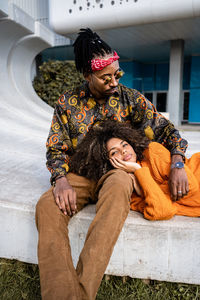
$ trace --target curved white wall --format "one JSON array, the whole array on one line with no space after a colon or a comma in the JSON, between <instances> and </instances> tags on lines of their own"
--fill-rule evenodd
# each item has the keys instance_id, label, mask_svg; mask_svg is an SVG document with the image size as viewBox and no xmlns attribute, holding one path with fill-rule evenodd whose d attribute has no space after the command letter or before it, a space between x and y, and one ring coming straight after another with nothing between
<instances>
[{"instance_id":1,"label":"curved white wall","mask_svg":"<svg viewBox=\"0 0 200 300\"><path fill-rule=\"evenodd\" d=\"M98 30L144 24L189 18L200 16L200 0L127 0L129 1L122 0L87 0L89 1L81 0L77 1L71 0L49 0L50 17L49 15L50 24L57 33L62 34L69 34L77 32L81 28L89 27Z\"/></svg>"},{"instance_id":2,"label":"curved white wall","mask_svg":"<svg viewBox=\"0 0 200 300\"><path fill-rule=\"evenodd\" d=\"M34 223L34 209L38 199L43 192L50 186L49 181L49 173L45 166L45 144L49 129L52 116L53 109L42 101L37 95L32 87L31 76L31 70L34 58L42 50L53 45L54 39L54 34L42 24L36 21L15 6L8 6L7 18L5 8L0 3L0 10L1 11L0 18L0 139L1 143L0 152L0 159L1 163L0 174L0 236L1 242L0 253L0 257L15 258L26 261L37 261L36 248L36 243L37 235Z\"/></svg>"}]
</instances>

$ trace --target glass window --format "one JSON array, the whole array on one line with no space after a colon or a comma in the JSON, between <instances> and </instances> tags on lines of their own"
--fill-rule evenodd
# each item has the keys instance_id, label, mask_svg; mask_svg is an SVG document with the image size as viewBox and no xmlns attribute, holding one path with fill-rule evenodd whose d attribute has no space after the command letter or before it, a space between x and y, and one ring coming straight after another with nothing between
<instances>
[{"instance_id":1,"label":"glass window","mask_svg":"<svg viewBox=\"0 0 200 300\"><path fill-rule=\"evenodd\" d=\"M158 92L157 95L157 102L156 107L159 112L166 112L166 108L167 94L166 92Z\"/></svg>"},{"instance_id":2,"label":"glass window","mask_svg":"<svg viewBox=\"0 0 200 300\"><path fill-rule=\"evenodd\" d=\"M183 115L183 121L188 121L189 113L189 99L190 93L188 92L184 92L184 100Z\"/></svg>"},{"instance_id":3,"label":"glass window","mask_svg":"<svg viewBox=\"0 0 200 300\"><path fill-rule=\"evenodd\" d=\"M144 93L144 96L151 102L153 102L153 93L149 92L145 92L147 93Z\"/></svg>"}]
</instances>

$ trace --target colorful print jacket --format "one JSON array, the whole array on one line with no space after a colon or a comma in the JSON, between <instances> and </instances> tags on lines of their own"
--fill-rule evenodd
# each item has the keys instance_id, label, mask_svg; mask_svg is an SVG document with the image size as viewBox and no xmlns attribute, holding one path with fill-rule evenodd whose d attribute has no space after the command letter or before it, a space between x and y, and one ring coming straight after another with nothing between
<instances>
[{"instance_id":1,"label":"colorful print jacket","mask_svg":"<svg viewBox=\"0 0 200 300\"><path fill-rule=\"evenodd\" d=\"M137 90L128 88L121 84L119 84L117 92L108 98L104 104L100 104L96 102L94 97L90 93L89 89L86 83L80 87L66 92L59 98L57 106L55 108L51 126L47 142L47 167L51 174L51 183L53 183L56 177L69 173L69 161L79 143L92 125L106 119L111 119L123 122L130 122L133 128L142 129L147 137L151 140L158 142L165 146L172 154L180 154L184 156L187 146L187 141L182 139L178 131L174 127L174 125L159 113L151 102L150 102Z\"/></svg>"}]
</instances>

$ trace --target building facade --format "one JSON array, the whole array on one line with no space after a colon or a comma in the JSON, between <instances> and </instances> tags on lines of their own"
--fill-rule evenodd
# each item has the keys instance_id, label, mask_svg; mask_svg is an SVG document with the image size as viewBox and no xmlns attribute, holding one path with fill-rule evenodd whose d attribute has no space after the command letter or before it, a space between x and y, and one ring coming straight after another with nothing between
<instances>
[{"instance_id":1,"label":"building facade","mask_svg":"<svg viewBox=\"0 0 200 300\"><path fill-rule=\"evenodd\" d=\"M105 0L72 0L68 1L60 0L49 0L49 9L50 24L57 33L67 36L73 40L77 32L80 28L89 27L98 32L120 55L120 63L126 74L121 82L128 86L139 90L144 93L149 100L153 102L159 111L165 112L169 112L170 118L176 125L187 122L193 124L200 123L200 30L200 0L170 0L166 1L154 0L117 0L113 1ZM73 59L72 50L70 45L60 51L62 59ZM43 52L43 58L44 60L51 56L51 52ZM55 53L54 51L54 57L60 58Z\"/></svg>"}]
</instances>

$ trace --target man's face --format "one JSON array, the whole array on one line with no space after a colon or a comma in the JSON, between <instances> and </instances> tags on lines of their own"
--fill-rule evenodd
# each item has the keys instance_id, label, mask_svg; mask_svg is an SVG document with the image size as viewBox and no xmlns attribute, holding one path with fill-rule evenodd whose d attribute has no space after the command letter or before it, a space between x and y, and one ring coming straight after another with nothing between
<instances>
[{"instance_id":1,"label":"man's face","mask_svg":"<svg viewBox=\"0 0 200 300\"><path fill-rule=\"evenodd\" d=\"M118 61L114 61L113 63L107 66L103 69L99 71L96 71L84 77L88 81L90 90L92 94L93 94L95 98L100 99L110 96L117 90L117 88L119 81L119 72L120 70ZM108 56L109 57L104 57L105 59L110 57Z\"/></svg>"}]
</instances>

